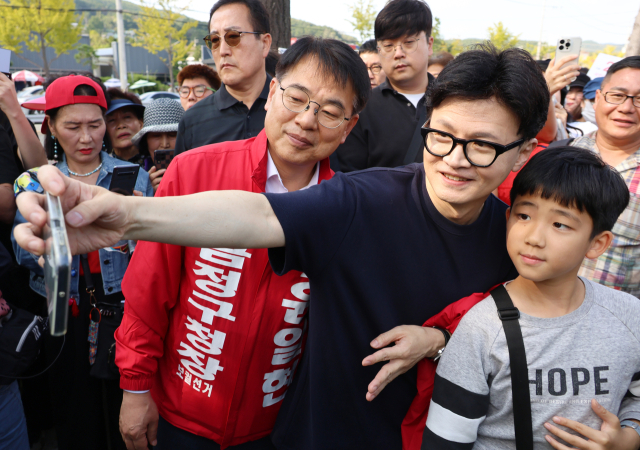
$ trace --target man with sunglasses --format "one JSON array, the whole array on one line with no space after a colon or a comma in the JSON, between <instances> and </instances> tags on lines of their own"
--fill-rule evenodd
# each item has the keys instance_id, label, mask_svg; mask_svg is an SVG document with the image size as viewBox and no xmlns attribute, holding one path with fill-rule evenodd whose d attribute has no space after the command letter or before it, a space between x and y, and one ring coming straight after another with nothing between
<instances>
[{"instance_id":1,"label":"man with sunglasses","mask_svg":"<svg viewBox=\"0 0 640 450\"><path fill-rule=\"evenodd\" d=\"M610 67L596 95L594 107L598 130L573 140L570 145L584 148L599 154L604 161L616 169L624 179L628 186L631 194L629 204L613 228L614 239L610 247L596 260L585 259L579 274L601 284L627 292L640 298L640 56L632 56L617 62Z\"/></svg>"},{"instance_id":2,"label":"man with sunglasses","mask_svg":"<svg viewBox=\"0 0 640 450\"><path fill-rule=\"evenodd\" d=\"M86 251L94 241L104 243L107 227L116 239L143 239L193 247L214 247L249 262L242 248L268 248L272 271L284 276L303 271L311 288L301 305L298 287L276 304L291 308L288 318L294 322L308 310L309 325L305 350L294 371L280 371L277 379L265 373L263 390L280 389L291 382L271 436L277 450L401 449L401 424L416 393L417 370L411 367L424 357L436 357L445 345L445 331L420 326L451 303L475 292L482 292L517 275L506 250L506 205L490 194L512 170L518 170L526 161L547 118L550 94L543 75L529 53L515 48L500 52L488 46L461 54L441 72L435 85L423 139L424 163L394 169L379 168L336 176L308 189L290 193L208 192L188 196L147 199L118 196L95 189L81 194L84 201L66 215L73 252ZM332 150L326 139L337 145L356 119L358 108L342 101L340 91L324 83L305 86L312 74L291 71L289 75L274 79L269 96L266 131L269 144L281 146L292 161L303 161L297 149L314 149L319 158ZM36 235L44 219L41 197L27 192L17 197L20 212L35 223L15 228L14 235L19 244L40 254L45 244ZM59 175L54 168L43 167L38 174L42 185L63 197L64 205L77 204L80 186ZM300 323L289 325L273 355L296 355ZM211 316L217 324L226 322L218 316L237 313L217 305ZM313 134L293 130L316 119L320 125ZM364 64L358 59L364 86L369 90ZM221 362L221 376L236 372ZM179 169L179 156L166 173ZM123 324L118 333L118 340L127 329ZM138 247L132 264L142 256ZM188 317L202 317L200 309ZM282 58L289 57L295 45Z\"/></svg>"},{"instance_id":3,"label":"man with sunglasses","mask_svg":"<svg viewBox=\"0 0 640 450\"><path fill-rule=\"evenodd\" d=\"M265 71L265 60L271 46L269 15L260 0L219 0L213 6L210 13L209 34L203 39L211 50L222 85L218 91L198 102L186 112L180 123L176 144L176 154L212 143L240 140L257 136L264 126L265 107L271 79Z\"/></svg>"},{"instance_id":4,"label":"man with sunglasses","mask_svg":"<svg viewBox=\"0 0 640 450\"><path fill-rule=\"evenodd\" d=\"M332 169L346 172L373 167L396 167L406 164L422 161L422 148L420 128L425 121L427 91L435 79L428 72L428 61L432 51L432 14L427 4L422 0L393 0L388 2L378 15L375 22L375 38L377 42L379 61L387 80L373 90L371 98L358 123L344 144L339 147L332 159Z\"/></svg>"},{"instance_id":5,"label":"man with sunglasses","mask_svg":"<svg viewBox=\"0 0 640 450\"><path fill-rule=\"evenodd\" d=\"M216 71L206 65L200 64L191 64L184 67L178 74L177 78L179 86L178 92L179 92L183 109L187 110L198 102L208 97L217 91L221 85L221 81Z\"/></svg>"}]
</instances>

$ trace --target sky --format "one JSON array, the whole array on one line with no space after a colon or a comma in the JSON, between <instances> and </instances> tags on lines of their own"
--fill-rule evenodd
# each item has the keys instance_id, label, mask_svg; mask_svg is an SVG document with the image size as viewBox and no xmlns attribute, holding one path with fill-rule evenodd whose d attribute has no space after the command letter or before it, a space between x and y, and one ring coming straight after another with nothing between
<instances>
[{"instance_id":1,"label":"sky","mask_svg":"<svg viewBox=\"0 0 640 450\"><path fill-rule=\"evenodd\" d=\"M439 18L441 23L441 33L445 39L487 38L487 28L500 21L514 34L519 34L522 40L538 41L542 33L542 41L554 45L559 37L580 37L584 40L591 40L604 44L625 44L631 32L635 18L640 8L640 0L488 0L484 2L476 0L427 0L434 16ZM351 17L349 6L357 0L291 0L291 17L303 20L319 25L329 26L352 36L358 36L348 21ZM209 16L208 12L215 0L191 0L186 14L200 21L208 21ZM374 5L379 12L387 0L373 0ZM607 3L612 8L606 9Z\"/></svg>"}]
</instances>

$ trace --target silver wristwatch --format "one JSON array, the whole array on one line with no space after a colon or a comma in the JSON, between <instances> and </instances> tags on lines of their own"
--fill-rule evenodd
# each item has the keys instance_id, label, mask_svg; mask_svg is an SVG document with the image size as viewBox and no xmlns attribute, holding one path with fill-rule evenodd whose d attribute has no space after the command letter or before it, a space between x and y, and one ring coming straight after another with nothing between
<instances>
[{"instance_id":1,"label":"silver wristwatch","mask_svg":"<svg viewBox=\"0 0 640 450\"><path fill-rule=\"evenodd\" d=\"M444 347L437 351L436 356L435 356L432 358L431 358L434 362L438 360L442 355L444 353L445 347Z\"/></svg>"},{"instance_id":2,"label":"silver wristwatch","mask_svg":"<svg viewBox=\"0 0 640 450\"><path fill-rule=\"evenodd\" d=\"M637 422L627 419L620 422L621 427L628 427L633 428L640 436L640 426Z\"/></svg>"}]
</instances>

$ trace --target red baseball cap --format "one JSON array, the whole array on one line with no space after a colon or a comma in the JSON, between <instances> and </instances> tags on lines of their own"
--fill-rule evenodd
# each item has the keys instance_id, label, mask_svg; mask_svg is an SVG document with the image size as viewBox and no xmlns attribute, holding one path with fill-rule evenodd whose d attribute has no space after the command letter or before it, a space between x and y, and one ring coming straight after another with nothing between
<instances>
[{"instance_id":1,"label":"red baseball cap","mask_svg":"<svg viewBox=\"0 0 640 450\"><path fill-rule=\"evenodd\" d=\"M70 75L61 77L52 82L46 90L46 97L45 113L50 110L64 106L76 104L95 104L101 107L105 110L107 109L107 102L103 90L100 85L88 77L75 75ZM80 95L74 95L74 90L81 85L87 85L93 87L97 94L96 96ZM48 127L47 122L49 122L45 116L41 129L41 133L46 133Z\"/></svg>"}]
</instances>

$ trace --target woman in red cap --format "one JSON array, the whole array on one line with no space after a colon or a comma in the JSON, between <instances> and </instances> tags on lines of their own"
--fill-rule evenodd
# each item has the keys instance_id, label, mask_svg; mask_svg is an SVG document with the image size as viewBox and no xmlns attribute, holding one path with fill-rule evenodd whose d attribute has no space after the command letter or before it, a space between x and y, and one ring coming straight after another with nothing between
<instances>
[{"instance_id":1,"label":"woman in red cap","mask_svg":"<svg viewBox=\"0 0 640 450\"><path fill-rule=\"evenodd\" d=\"M118 419L122 395L119 385L119 374L109 348L115 330L114 319L121 319L124 300L120 285L135 244L133 241L122 241L113 247L101 249L88 255L74 256L72 262L68 333L64 338L48 336L45 349L51 360L61 352L49 373L59 450L101 450L126 448L118 431ZM107 106L104 89L89 77L69 75L54 80L46 90L46 115L41 132L46 133L45 148L49 159L57 161L57 166L65 175L83 182L109 188L114 167L133 164L110 157L106 151L109 146L106 134L105 113ZM43 272L37 262L38 258L14 245L18 262L31 270L30 287L41 295L45 295ZM41 190L37 177L37 170L31 170L20 176L14 186L17 195L24 190ZM153 190L147 172L140 169L135 188L144 195L153 196ZM25 221L18 213L15 224ZM92 296L89 292L92 284L95 290Z\"/></svg>"}]
</instances>

